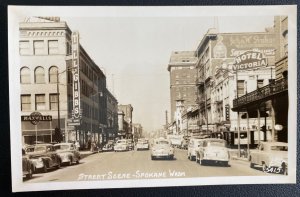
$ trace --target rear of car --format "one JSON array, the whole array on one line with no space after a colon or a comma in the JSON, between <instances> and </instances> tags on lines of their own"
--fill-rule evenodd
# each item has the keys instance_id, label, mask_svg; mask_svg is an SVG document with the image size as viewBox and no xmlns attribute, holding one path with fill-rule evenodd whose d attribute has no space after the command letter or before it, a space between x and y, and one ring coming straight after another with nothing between
<instances>
[{"instance_id":1,"label":"rear of car","mask_svg":"<svg viewBox=\"0 0 300 197\"><path fill-rule=\"evenodd\" d=\"M153 160L157 158L164 158L173 159L174 155L174 148L171 147L171 144L169 140L165 139L158 139L160 140L155 140L155 141L152 148L151 153L151 159Z\"/></svg>"},{"instance_id":2,"label":"rear of car","mask_svg":"<svg viewBox=\"0 0 300 197\"><path fill-rule=\"evenodd\" d=\"M197 152L197 156L196 160L198 161L199 159L200 164L206 163L210 162L223 164L224 166L228 166L229 158L229 152L226 146L226 141L221 139L208 139L204 141L203 142L203 146L201 147L199 147L199 149Z\"/></svg>"},{"instance_id":3,"label":"rear of car","mask_svg":"<svg viewBox=\"0 0 300 197\"><path fill-rule=\"evenodd\" d=\"M149 150L149 143L145 140L138 140L138 141L136 146L137 150Z\"/></svg>"},{"instance_id":4,"label":"rear of car","mask_svg":"<svg viewBox=\"0 0 300 197\"><path fill-rule=\"evenodd\" d=\"M125 151L129 150L128 144L126 139L122 140L118 140L116 143L114 147L114 151L116 152L121 151Z\"/></svg>"}]
</instances>

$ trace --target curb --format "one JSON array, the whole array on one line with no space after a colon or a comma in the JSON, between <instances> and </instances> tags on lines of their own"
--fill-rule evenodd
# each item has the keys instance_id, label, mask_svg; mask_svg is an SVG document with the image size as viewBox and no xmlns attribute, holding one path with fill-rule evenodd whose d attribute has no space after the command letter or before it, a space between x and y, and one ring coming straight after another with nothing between
<instances>
[{"instance_id":1,"label":"curb","mask_svg":"<svg viewBox=\"0 0 300 197\"><path fill-rule=\"evenodd\" d=\"M82 159L83 159L93 154L98 153L96 152L83 152L85 153L80 153L81 160Z\"/></svg>"}]
</instances>

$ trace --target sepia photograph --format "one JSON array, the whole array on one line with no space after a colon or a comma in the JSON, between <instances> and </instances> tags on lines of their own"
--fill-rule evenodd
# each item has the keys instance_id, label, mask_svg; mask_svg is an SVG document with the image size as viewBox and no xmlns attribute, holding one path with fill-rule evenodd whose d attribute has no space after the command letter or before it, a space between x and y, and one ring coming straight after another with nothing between
<instances>
[{"instance_id":1,"label":"sepia photograph","mask_svg":"<svg viewBox=\"0 0 300 197\"><path fill-rule=\"evenodd\" d=\"M75 6L62 7L50 6L8 6L9 80L12 192L72 189L88 189L206 185L296 183L297 111L297 6L199 6L161 7Z\"/></svg>"}]
</instances>

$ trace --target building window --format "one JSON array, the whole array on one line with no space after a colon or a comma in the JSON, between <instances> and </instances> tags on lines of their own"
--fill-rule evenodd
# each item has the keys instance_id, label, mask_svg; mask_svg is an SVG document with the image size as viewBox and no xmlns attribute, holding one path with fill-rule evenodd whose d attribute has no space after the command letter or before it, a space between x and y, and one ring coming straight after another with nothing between
<instances>
[{"instance_id":1,"label":"building window","mask_svg":"<svg viewBox=\"0 0 300 197\"><path fill-rule=\"evenodd\" d=\"M45 77L44 68L42 67L37 67L35 70L35 83L45 83Z\"/></svg>"},{"instance_id":2,"label":"building window","mask_svg":"<svg viewBox=\"0 0 300 197\"><path fill-rule=\"evenodd\" d=\"M35 97L35 109L38 110L45 110L46 108L45 98L45 94L36 94Z\"/></svg>"},{"instance_id":3,"label":"building window","mask_svg":"<svg viewBox=\"0 0 300 197\"><path fill-rule=\"evenodd\" d=\"M30 110L31 108L31 95L21 95L21 111L23 111Z\"/></svg>"},{"instance_id":4,"label":"building window","mask_svg":"<svg viewBox=\"0 0 300 197\"><path fill-rule=\"evenodd\" d=\"M58 94L49 94L50 109L51 110L58 110Z\"/></svg>"},{"instance_id":5,"label":"building window","mask_svg":"<svg viewBox=\"0 0 300 197\"><path fill-rule=\"evenodd\" d=\"M53 66L49 68L49 83L57 83L58 81L58 77L57 79L58 75L58 68L55 66Z\"/></svg>"},{"instance_id":6,"label":"building window","mask_svg":"<svg viewBox=\"0 0 300 197\"><path fill-rule=\"evenodd\" d=\"M20 74L20 83L23 84L29 84L30 82L30 69L27 67L23 67L22 69L21 67Z\"/></svg>"},{"instance_id":7,"label":"building window","mask_svg":"<svg viewBox=\"0 0 300 197\"><path fill-rule=\"evenodd\" d=\"M257 88L259 88L263 87L263 84L264 80L263 79L259 79L258 81L257 79Z\"/></svg>"},{"instance_id":8,"label":"building window","mask_svg":"<svg viewBox=\"0 0 300 197\"><path fill-rule=\"evenodd\" d=\"M48 53L51 54L58 54L59 50L58 49L58 40L49 40L48 43Z\"/></svg>"},{"instance_id":9,"label":"building window","mask_svg":"<svg viewBox=\"0 0 300 197\"><path fill-rule=\"evenodd\" d=\"M37 41L33 41L34 47L34 54L36 55L40 55L44 54L44 41L42 40L35 40Z\"/></svg>"},{"instance_id":10,"label":"building window","mask_svg":"<svg viewBox=\"0 0 300 197\"><path fill-rule=\"evenodd\" d=\"M238 90L238 97L239 97L245 94L245 87L244 80L238 80L238 88L237 86Z\"/></svg>"},{"instance_id":11,"label":"building window","mask_svg":"<svg viewBox=\"0 0 300 197\"><path fill-rule=\"evenodd\" d=\"M19 51L20 55L29 55L30 53L30 48L29 41L20 41L19 44Z\"/></svg>"}]
</instances>

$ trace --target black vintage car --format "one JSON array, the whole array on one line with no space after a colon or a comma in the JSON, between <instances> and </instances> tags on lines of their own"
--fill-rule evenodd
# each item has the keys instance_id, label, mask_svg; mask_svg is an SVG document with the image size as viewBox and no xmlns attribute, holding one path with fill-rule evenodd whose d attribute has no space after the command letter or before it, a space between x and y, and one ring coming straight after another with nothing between
<instances>
[{"instance_id":1,"label":"black vintage car","mask_svg":"<svg viewBox=\"0 0 300 197\"><path fill-rule=\"evenodd\" d=\"M61 159L58 154L57 154L53 145L51 144L36 144L33 152L28 153L29 157L31 160L33 164L35 171L38 171L47 172L48 169L53 167L60 168L61 164Z\"/></svg>"},{"instance_id":2,"label":"black vintage car","mask_svg":"<svg viewBox=\"0 0 300 197\"><path fill-rule=\"evenodd\" d=\"M26 177L28 179L32 178L33 170L34 172L34 167L32 161L30 160L28 155L26 155L26 153L24 149L22 149L22 165L23 177Z\"/></svg>"}]
</instances>

